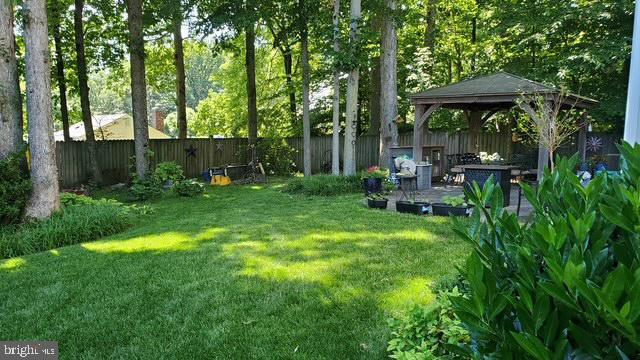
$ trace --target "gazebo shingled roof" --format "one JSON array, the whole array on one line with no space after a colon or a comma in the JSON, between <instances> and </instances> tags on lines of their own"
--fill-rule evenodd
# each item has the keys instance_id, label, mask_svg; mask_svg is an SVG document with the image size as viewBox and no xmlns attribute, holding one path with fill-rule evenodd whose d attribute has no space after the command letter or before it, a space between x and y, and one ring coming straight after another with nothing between
<instances>
[{"instance_id":1,"label":"gazebo shingled roof","mask_svg":"<svg viewBox=\"0 0 640 360\"><path fill-rule=\"evenodd\" d=\"M494 74L478 77L441 87L435 88L409 96L412 104L433 104L438 103L447 108L477 110L484 110L500 108L504 109L513 107L517 99L524 95L556 96L560 94L560 90L552 87L505 72L499 72ZM571 106L582 109L591 107L597 104L595 100L572 94L567 94L565 101Z\"/></svg>"},{"instance_id":2,"label":"gazebo shingled roof","mask_svg":"<svg viewBox=\"0 0 640 360\"><path fill-rule=\"evenodd\" d=\"M595 106L598 102L592 99L573 94L561 94L560 90L522 77L504 72L499 72L494 74L477 77L446 86L431 89L410 96L410 101L415 106L414 143L413 147L414 159L422 161L422 146L424 126L432 114L440 108L458 109L470 111L469 122L469 131L472 136L470 143L474 148L468 151L477 152L477 138L483 124L497 111L510 109L517 105L518 100L524 96L541 96L550 101L558 101L561 97L564 107L584 110ZM538 171L541 172L544 166L545 150L541 147L539 153L539 164ZM586 139L586 130L583 125L579 133L579 141L582 145Z\"/></svg>"}]
</instances>

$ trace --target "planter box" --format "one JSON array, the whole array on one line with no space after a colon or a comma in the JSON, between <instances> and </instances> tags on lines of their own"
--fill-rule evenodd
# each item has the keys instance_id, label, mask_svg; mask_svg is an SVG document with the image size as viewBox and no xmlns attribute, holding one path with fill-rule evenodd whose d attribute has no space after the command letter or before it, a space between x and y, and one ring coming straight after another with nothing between
<instances>
[{"instance_id":1,"label":"planter box","mask_svg":"<svg viewBox=\"0 0 640 360\"><path fill-rule=\"evenodd\" d=\"M396 211L403 213L409 213L419 215L424 215L428 213L428 208L430 205L430 203L417 201L412 203L407 201L396 201Z\"/></svg>"},{"instance_id":2,"label":"planter box","mask_svg":"<svg viewBox=\"0 0 640 360\"><path fill-rule=\"evenodd\" d=\"M386 209L388 204L388 199L367 199L367 203L369 208L380 209Z\"/></svg>"},{"instance_id":3,"label":"planter box","mask_svg":"<svg viewBox=\"0 0 640 360\"><path fill-rule=\"evenodd\" d=\"M469 215L468 211L471 210L467 207L459 206L452 206L447 204L441 203L436 203L432 205L432 209L433 215L438 216L450 216L448 215L457 216L467 216Z\"/></svg>"}]
</instances>

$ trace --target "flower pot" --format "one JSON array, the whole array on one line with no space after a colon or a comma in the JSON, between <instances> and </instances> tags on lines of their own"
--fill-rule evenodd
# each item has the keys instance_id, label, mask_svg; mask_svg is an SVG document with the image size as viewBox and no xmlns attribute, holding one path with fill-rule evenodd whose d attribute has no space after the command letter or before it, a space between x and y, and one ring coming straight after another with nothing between
<instances>
[{"instance_id":1,"label":"flower pot","mask_svg":"<svg viewBox=\"0 0 640 360\"><path fill-rule=\"evenodd\" d=\"M364 191L366 195L378 193L382 192L382 180L384 179L378 178L364 178L362 184Z\"/></svg>"},{"instance_id":2,"label":"flower pot","mask_svg":"<svg viewBox=\"0 0 640 360\"><path fill-rule=\"evenodd\" d=\"M386 209L388 204L388 199L367 199L367 203L369 208L382 209Z\"/></svg>"},{"instance_id":3,"label":"flower pot","mask_svg":"<svg viewBox=\"0 0 640 360\"><path fill-rule=\"evenodd\" d=\"M426 202L417 201L413 202L405 201L396 201L396 211L403 213L409 213L419 215L423 215L427 214L429 210L430 203Z\"/></svg>"},{"instance_id":4,"label":"flower pot","mask_svg":"<svg viewBox=\"0 0 640 360\"><path fill-rule=\"evenodd\" d=\"M438 216L468 216L470 211L469 207L465 206L453 206L443 203L436 203L432 205L432 211L433 215Z\"/></svg>"}]
</instances>

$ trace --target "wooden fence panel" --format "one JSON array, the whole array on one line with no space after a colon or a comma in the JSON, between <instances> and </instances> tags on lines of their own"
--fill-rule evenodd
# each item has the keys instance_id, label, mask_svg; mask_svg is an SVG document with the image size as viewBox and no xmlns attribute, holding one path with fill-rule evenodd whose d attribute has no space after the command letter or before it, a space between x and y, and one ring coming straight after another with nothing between
<instances>
[{"instance_id":1,"label":"wooden fence panel","mask_svg":"<svg viewBox=\"0 0 640 360\"><path fill-rule=\"evenodd\" d=\"M228 139L172 139L150 140L150 148L154 154L151 162L152 167L161 162L174 161L182 167L187 177L199 177L204 169L229 164L243 164L247 162L247 139L230 138ZM134 142L130 140L117 140L113 141L98 141L97 157L106 183L124 182L128 180L130 162L134 155ZM86 182L89 175L86 146L85 142L57 142L56 147L56 156L59 172L59 178L63 187L72 187ZM491 153L497 152L504 158L509 160L514 153L537 153L537 148L521 146L521 143L513 144L509 133L482 133L479 138L480 151ZM469 136L466 132L450 133L436 131L425 134L424 145L444 146L443 161L447 154L465 153L468 149ZM359 170L378 163L379 151L379 136L364 135L358 138L356 145L356 163ZM312 170L315 174L323 170L323 165L331 160L331 136L311 138ZM592 134L588 137L594 136L602 139L603 146L599 153L603 154L618 153L614 145L621 137L608 134ZM303 159L303 138L287 138L287 143L296 150L294 161L298 169L302 169ZM399 146L412 146L413 133L401 133L399 137ZM562 153L575 153L577 149L577 139L573 139L562 149ZM342 159L345 138L341 137L340 158ZM192 146L195 150L195 157L187 155L187 150Z\"/></svg>"}]
</instances>

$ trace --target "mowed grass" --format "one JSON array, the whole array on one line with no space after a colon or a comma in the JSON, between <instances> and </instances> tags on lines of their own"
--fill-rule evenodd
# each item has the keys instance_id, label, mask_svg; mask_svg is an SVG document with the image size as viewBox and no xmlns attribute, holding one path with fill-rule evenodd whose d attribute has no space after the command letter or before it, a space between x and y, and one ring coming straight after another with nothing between
<instances>
[{"instance_id":1,"label":"mowed grass","mask_svg":"<svg viewBox=\"0 0 640 360\"><path fill-rule=\"evenodd\" d=\"M367 209L359 196L316 198L288 195L269 185L209 189L203 197L191 199L168 197L150 204L156 210L127 232L100 240L0 262L0 340L53 340L59 342L61 358L97 358L186 359L299 358L303 359L384 358L389 334L386 321L388 317L402 314L417 304L428 304L434 297L428 285L440 278L455 275L454 265L463 262L469 250L451 231L451 222L445 218L425 218Z\"/></svg>"}]
</instances>

